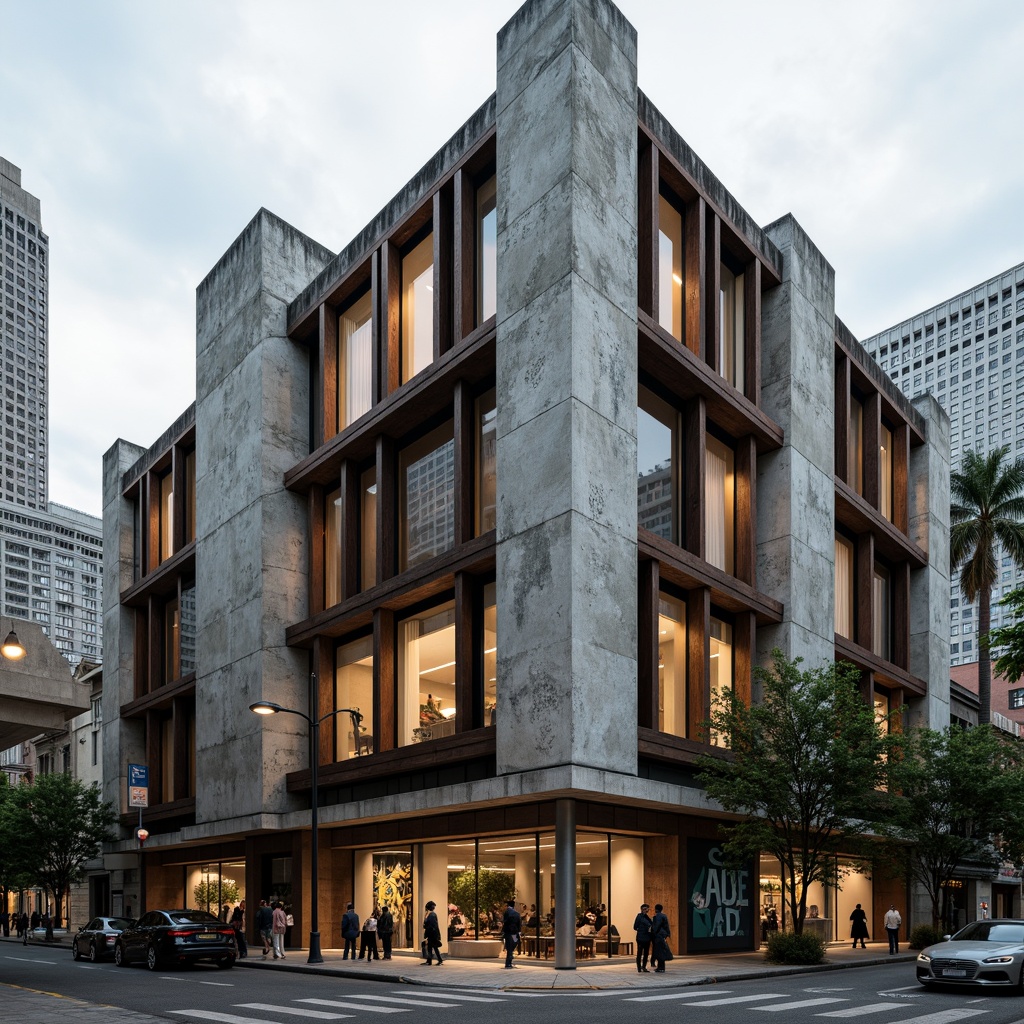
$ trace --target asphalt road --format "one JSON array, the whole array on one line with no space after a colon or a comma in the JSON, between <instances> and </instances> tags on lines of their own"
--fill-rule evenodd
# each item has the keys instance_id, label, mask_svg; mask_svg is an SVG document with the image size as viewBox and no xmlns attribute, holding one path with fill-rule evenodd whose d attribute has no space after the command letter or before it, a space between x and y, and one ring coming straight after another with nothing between
<instances>
[{"instance_id":1,"label":"asphalt road","mask_svg":"<svg viewBox=\"0 0 1024 1024\"><path fill-rule=\"evenodd\" d=\"M912 963L671 989L646 995L635 989L561 992L533 992L420 986L304 975L239 967L227 972L201 964L189 969L148 972L142 965L126 969L104 964L73 963L67 950L0 946L0 1017L20 1024L85 1019L101 1024L116 1017L101 1007L121 1007L164 1020L229 1024L298 1024L303 1021L349 1021L354 1024L422 1024L441 1018L448 1024L471 1018L491 1024L522 1024L526 1013L531 1024L614 1024L639 1021L664 1023L681 1020L712 1024L822 1024L863 1019L869 1024L945 1024L973 1020L980 1024L1024 1024L1024 999L1017 993L965 989L927 992L915 983ZM91 1011L77 1003L36 996L28 1011L30 993L53 993L94 1005Z\"/></svg>"}]
</instances>

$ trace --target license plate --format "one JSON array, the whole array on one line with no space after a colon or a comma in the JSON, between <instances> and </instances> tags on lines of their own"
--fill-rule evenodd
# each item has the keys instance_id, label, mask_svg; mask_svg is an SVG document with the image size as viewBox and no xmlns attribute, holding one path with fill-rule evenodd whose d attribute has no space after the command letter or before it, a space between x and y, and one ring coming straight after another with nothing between
<instances>
[{"instance_id":1,"label":"license plate","mask_svg":"<svg viewBox=\"0 0 1024 1024\"><path fill-rule=\"evenodd\" d=\"M942 971L944 977L966 977L966 970L960 969L946 969Z\"/></svg>"},{"instance_id":2,"label":"license plate","mask_svg":"<svg viewBox=\"0 0 1024 1024\"><path fill-rule=\"evenodd\" d=\"M217 933L207 932L198 933L196 937L198 941L216 941L219 937Z\"/></svg>"}]
</instances>

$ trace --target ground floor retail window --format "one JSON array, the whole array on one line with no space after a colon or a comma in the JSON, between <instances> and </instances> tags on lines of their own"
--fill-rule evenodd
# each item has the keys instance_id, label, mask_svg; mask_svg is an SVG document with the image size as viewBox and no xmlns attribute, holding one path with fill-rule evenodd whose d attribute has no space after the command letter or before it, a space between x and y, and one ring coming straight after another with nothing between
<instances>
[{"instance_id":1,"label":"ground floor retail window","mask_svg":"<svg viewBox=\"0 0 1024 1024\"><path fill-rule=\"evenodd\" d=\"M223 920L228 920L231 912L245 896L245 865L243 861L231 862L215 862L185 866L184 899L182 905L194 909L201 909L217 915Z\"/></svg>"}]
</instances>

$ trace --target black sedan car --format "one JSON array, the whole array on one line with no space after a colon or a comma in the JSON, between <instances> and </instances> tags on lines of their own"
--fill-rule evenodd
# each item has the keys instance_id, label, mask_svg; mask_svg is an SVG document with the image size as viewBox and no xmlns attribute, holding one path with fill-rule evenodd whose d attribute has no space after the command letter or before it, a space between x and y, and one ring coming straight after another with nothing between
<instances>
[{"instance_id":1,"label":"black sedan car","mask_svg":"<svg viewBox=\"0 0 1024 1024\"><path fill-rule=\"evenodd\" d=\"M118 935L132 924L131 919L120 917L96 917L77 932L72 941L72 958L77 961L85 957L94 962L113 954L115 942Z\"/></svg>"},{"instance_id":2,"label":"black sedan car","mask_svg":"<svg viewBox=\"0 0 1024 1024\"><path fill-rule=\"evenodd\" d=\"M916 966L917 980L926 987L940 984L1017 987L1024 990L1024 920L1004 919L988 919L972 922L944 941L927 947L918 955Z\"/></svg>"},{"instance_id":3,"label":"black sedan car","mask_svg":"<svg viewBox=\"0 0 1024 1024\"><path fill-rule=\"evenodd\" d=\"M114 948L114 960L120 966L127 966L136 961L143 961L151 971L165 965L183 965L205 960L215 962L218 968L227 969L234 965L237 955L237 948L233 929L208 911L183 909L149 911L117 937Z\"/></svg>"}]
</instances>

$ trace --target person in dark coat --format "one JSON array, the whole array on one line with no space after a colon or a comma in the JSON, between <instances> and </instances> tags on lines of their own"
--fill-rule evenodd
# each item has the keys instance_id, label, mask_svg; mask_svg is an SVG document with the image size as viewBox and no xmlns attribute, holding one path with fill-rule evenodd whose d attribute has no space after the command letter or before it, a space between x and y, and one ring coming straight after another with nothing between
<instances>
[{"instance_id":1,"label":"person in dark coat","mask_svg":"<svg viewBox=\"0 0 1024 1024\"><path fill-rule=\"evenodd\" d=\"M386 903L379 914L377 930L381 941L383 956L384 960L392 960L392 939L394 931L394 918L389 907Z\"/></svg>"},{"instance_id":2,"label":"person in dark coat","mask_svg":"<svg viewBox=\"0 0 1024 1024\"><path fill-rule=\"evenodd\" d=\"M436 905L434 901L428 901L425 906L426 913L423 922L425 945L424 951L425 955L424 965L431 965L433 957L436 953L437 965L442 965L443 961L440 950L441 936L438 920L435 910Z\"/></svg>"},{"instance_id":3,"label":"person in dark coat","mask_svg":"<svg viewBox=\"0 0 1024 1024\"><path fill-rule=\"evenodd\" d=\"M378 914L376 906L374 910L364 922L362 928L359 957L361 961L365 954L367 962L379 959L379 955L377 943Z\"/></svg>"},{"instance_id":4,"label":"person in dark coat","mask_svg":"<svg viewBox=\"0 0 1024 1024\"><path fill-rule=\"evenodd\" d=\"M230 923L235 933L236 943L238 947L238 952L239 958L246 958L248 954L245 931L246 929L246 915L245 900L243 899L234 909L232 913Z\"/></svg>"},{"instance_id":5,"label":"person in dark coat","mask_svg":"<svg viewBox=\"0 0 1024 1024\"><path fill-rule=\"evenodd\" d=\"M522 916L516 909L514 899L507 900L507 906L503 916L502 929L502 934L506 952L505 969L512 969L516 966L512 963L515 950L519 943L522 926Z\"/></svg>"},{"instance_id":6,"label":"person in dark coat","mask_svg":"<svg viewBox=\"0 0 1024 1024\"><path fill-rule=\"evenodd\" d=\"M640 906L640 911L636 916L633 927L636 934L637 951L636 962L638 973L649 973L647 964L650 952L652 937L652 919L649 915L649 904L645 903Z\"/></svg>"},{"instance_id":7,"label":"person in dark coat","mask_svg":"<svg viewBox=\"0 0 1024 1024\"><path fill-rule=\"evenodd\" d=\"M354 905L350 902L341 920L341 933L344 941L343 960L348 959L350 950L352 959L356 960L356 940L360 935L361 930L359 917L354 911Z\"/></svg>"},{"instance_id":8,"label":"person in dark coat","mask_svg":"<svg viewBox=\"0 0 1024 1024\"><path fill-rule=\"evenodd\" d=\"M865 940L869 935L867 924L867 917L859 902L850 916L850 921L852 922L851 935L853 941L851 946L856 949L858 939L860 940L862 948L866 948Z\"/></svg>"},{"instance_id":9,"label":"person in dark coat","mask_svg":"<svg viewBox=\"0 0 1024 1024\"><path fill-rule=\"evenodd\" d=\"M661 904L655 904L655 916L652 919L651 932L653 945L651 958L651 962L655 968L655 973L665 973L665 963L674 958L667 941L671 934L669 922Z\"/></svg>"}]
</instances>

